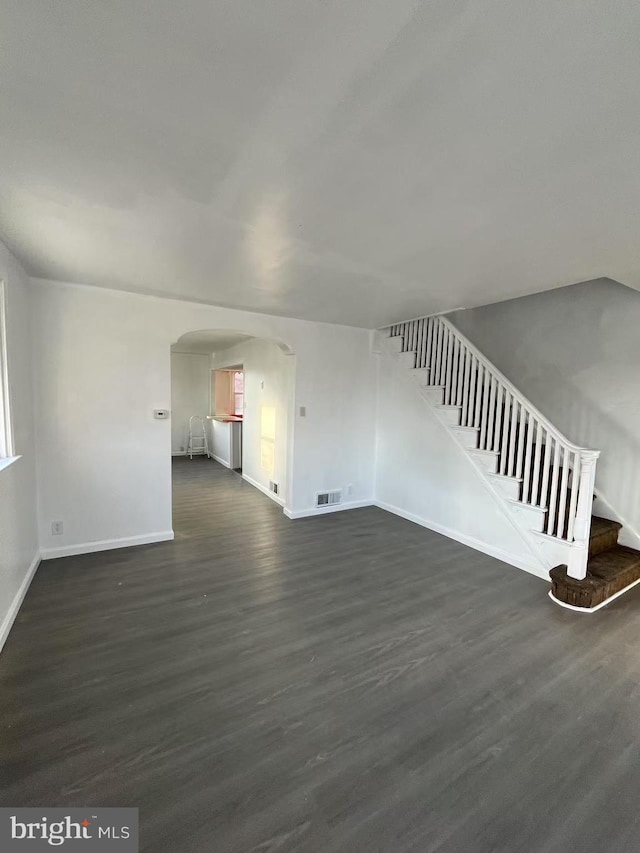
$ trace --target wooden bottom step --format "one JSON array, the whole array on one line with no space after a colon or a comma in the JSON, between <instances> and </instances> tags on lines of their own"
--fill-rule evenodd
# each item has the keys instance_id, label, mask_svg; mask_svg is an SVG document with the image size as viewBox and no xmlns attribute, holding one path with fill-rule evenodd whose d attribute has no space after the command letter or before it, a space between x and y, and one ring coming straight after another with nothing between
<instances>
[{"instance_id":1,"label":"wooden bottom step","mask_svg":"<svg viewBox=\"0 0 640 853\"><path fill-rule=\"evenodd\" d=\"M577 580L568 576L566 572L566 566L558 566L551 570L552 594L556 600L579 608L592 609L640 579L640 551L618 545L613 548L599 553L589 558L587 566L587 576L582 580Z\"/></svg>"}]
</instances>

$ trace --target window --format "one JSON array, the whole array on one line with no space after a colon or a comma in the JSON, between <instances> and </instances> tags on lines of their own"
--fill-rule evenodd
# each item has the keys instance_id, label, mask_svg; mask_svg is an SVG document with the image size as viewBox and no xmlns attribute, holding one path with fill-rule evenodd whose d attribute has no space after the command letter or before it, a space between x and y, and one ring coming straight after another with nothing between
<instances>
[{"instance_id":1,"label":"window","mask_svg":"<svg viewBox=\"0 0 640 853\"><path fill-rule=\"evenodd\" d=\"M7 356L6 291L5 283L0 280L0 460L11 458L14 454L9 395L9 386Z\"/></svg>"},{"instance_id":2,"label":"window","mask_svg":"<svg viewBox=\"0 0 640 853\"><path fill-rule=\"evenodd\" d=\"M212 414L244 417L244 374L242 370L237 368L225 368L212 371L212 390L211 394L212 408Z\"/></svg>"},{"instance_id":3,"label":"window","mask_svg":"<svg viewBox=\"0 0 640 853\"><path fill-rule=\"evenodd\" d=\"M240 371L235 371L232 376L232 381L231 385L232 393L231 408L232 414L239 416L243 416L244 410L244 374Z\"/></svg>"}]
</instances>

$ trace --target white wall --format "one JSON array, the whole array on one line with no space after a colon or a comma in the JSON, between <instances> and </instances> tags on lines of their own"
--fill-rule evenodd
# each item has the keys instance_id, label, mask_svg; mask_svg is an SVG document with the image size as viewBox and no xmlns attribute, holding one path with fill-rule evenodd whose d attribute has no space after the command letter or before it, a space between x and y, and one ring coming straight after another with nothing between
<instances>
[{"instance_id":1,"label":"white wall","mask_svg":"<svg viewBox=\"0 0 640 853\"><path fill-rule=\"evenodd\" d=\"M228 467L241 467L241 462L237 458L242 451L241 446L239 453L236 442L242 440L241 432L242 428L242 424L234 425L233 423L210 420L207 425L210 452L215 459Z\"/></svg>"},{"instance_id":2,"label":"white wall","mask_svg":"<svg viewBox=\"0 0 640 853\"><path fill-rule=\"evenodd\" d=\"M307 417L296 417L289 443L290 458L287 509L295 515L313 508L316 491L351 484L354 504L373 500L375 378L374 363L369 351L369 334L365 330L251 313L96 288L37 281L34 285L34 349L37 400L40 522L41 543L46 556L171 535L171 422L153 420L153 408L170 408L170 345L188 331L205 329L228 330L283 341L295 354L295 404L307 406ZM64 521L64 536L51 536L51 521Z\"/></svg>"},{"instance_id":3,"label":"white wall","mask_svg":"<svg viewBox=\"0 0 640 853\"><path fill-rule=\"evenodd\" d=\"M463 450L436 416L405 369L386 353L379 355L378 378L376 501L385 508L492 555L546 578L547 571L483 481Z\"/></svg>"},{"instance_id":4,"label":"white wall","mask_svg":"<svg viewBox=\"0 0 640 853\"><path fill-rule=\"evenodd\" d=\"M295 356L285 354L274 342L258 339L253 339L216 354L212 362L215 369L242 364L245 376L243 435L243 474L267 490L270 478L280 484L280 497L287 500L287 455L289 422L293 414L292 408L295 376ZM274 449L274 468L271 472L262 467L261 452L261 414L263 407L272 407L275 411L276 427Z\"/></svg>"},{"instance_id":5,"label":"white wall","mask_svg":"<svg viewBox=\"0 0 640 853\"><path fill-rule=\"evenodd\" d=\"M17 461L0 471L0 648L6 636L38 559L38 552L35 455L34 444L33 397L30 342L29 294L30 284L22 268L4 246L0 243L0 279L5 282L7 309L7 348L9 380L9 391L13 425L15 453L22 456Z\"/></svg>"},{"instance_id":6,"label":"white wall","mask_svg":"<svg viewBox=\"0 0 640 853\"><path fill-rule=\"evenodd\" d=\"M173 455L178 455L186 451L189 433L189 420L192 415L198 415L204 419L210 412L210 356L206 354L171 352L171 450Z\"/></svg>"},{"instance_id":7,"label":"white wall","mask_svg":"<svg viewBox=\"0 0 640 853\"><path fill-rule=\"evenodd\" d=\"M599 280L480 308L454 313L449 319L573 442L602 451L597 468L596 489L609 506L597 502L595 510L619 518L627 525L620 540L638 546L638 536L630 538L631 530L640 535L640 293L609 280Z\"/></svg>"}]
</instances>

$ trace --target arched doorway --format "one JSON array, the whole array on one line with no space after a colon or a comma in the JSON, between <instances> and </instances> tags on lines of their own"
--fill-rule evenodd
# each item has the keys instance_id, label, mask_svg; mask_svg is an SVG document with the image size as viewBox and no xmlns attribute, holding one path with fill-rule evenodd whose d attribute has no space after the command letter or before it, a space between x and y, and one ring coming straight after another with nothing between
<instances>
[{"instance_id":1,"label":"arched doorway","mask_svg":"<svg viewBox=\"0 0 640 853\"><path fill-rule=\"evenodd\" d=\"M171 345L172 445L173 468L186 477L194 468L186 468L184 456L197 465L210 458L212 465L223 466L286 509L291 493L295 360L291 348L281 341L251 335L242 331L205 329L187 332ZM189 421L198 433L203 423L206 442L198 442L189 454Z\"/></svg>"}]
</instances>

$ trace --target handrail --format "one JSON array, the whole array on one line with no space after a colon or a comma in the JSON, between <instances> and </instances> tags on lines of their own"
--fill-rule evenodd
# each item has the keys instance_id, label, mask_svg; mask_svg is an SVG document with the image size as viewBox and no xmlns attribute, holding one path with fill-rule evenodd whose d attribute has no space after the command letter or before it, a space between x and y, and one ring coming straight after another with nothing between
<instances>
[{"instance_id":1,"label":"handrail","mask_svg":"<svg viewBox=\"0 0 640 853\"><path fill-rule=\"evenodd\" d=\"M439 320L452 331L471 353L489 369L497 380L512 394L525 404L530 413L558 440L574 452L594 452L599 455L601 451L595 451L575 444L568 440L564 434L553 425L522 392L518 390L508 378L487 358L477 348L469 339L458 330L456 326L443 316L439 316Z\"/></svg>"},{"instance_id":2,"label":"handrail","mask_svg":"<svg viewBox=\"0 0 640 853\"><path fill-rule=\"evenodd\" d=\"M458 339L493 375L507 390L525 404L529 412L558 440L574 452L593 452L599 455L600 451L574 444L556 427L552 424L544 414L520 391L515 386L454 324L444 316L439 314L435 314L397 323L382 327L381 331L389 330L412 324L422 320L435 319L451 331Z\"/></svg>"},{"instance_id":3,"label":"handrail","mask_svg":"<svg viewBox=\"0 0 640 853\"><path fill-rule=\"evenodd\" d=\"M583 578L586 574L595 470L600 451L582 447L570 441L449 320L439 314L385 326L391 336L402 336L402 351L415 353L414 366L429 369L429 384L444 388L442 403L459 408L456 424L477 430L477 450L491 450L495 455L496 474L514 478L520 493L519 503L545 512L542 533L571 546L567 571L572 577Z\"/></svg>"}]
</instances>

